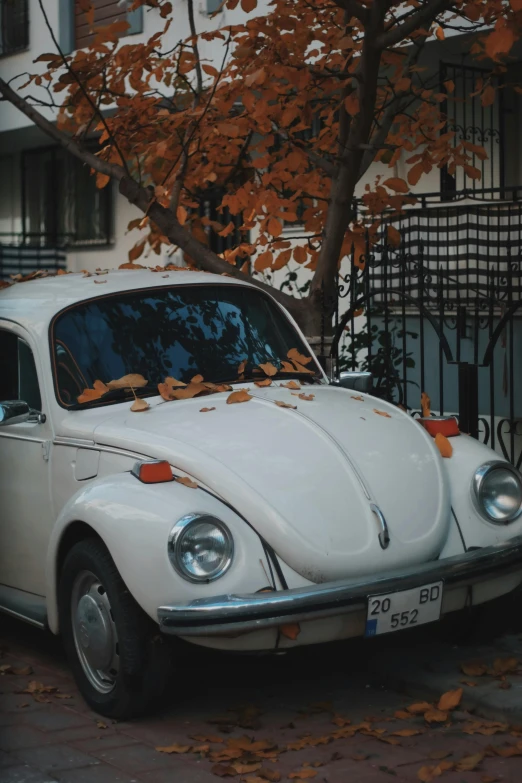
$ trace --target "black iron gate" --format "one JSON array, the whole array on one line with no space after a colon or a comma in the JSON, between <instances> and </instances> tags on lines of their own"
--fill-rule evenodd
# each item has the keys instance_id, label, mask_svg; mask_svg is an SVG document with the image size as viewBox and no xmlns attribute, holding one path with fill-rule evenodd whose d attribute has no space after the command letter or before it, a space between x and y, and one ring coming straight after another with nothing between
<instances>
[{"instance_id":1,"label":"black iron gate","mask_svg":"<svg viewBox=\"0 0 522 783\"><path fill-rule=\"evenodd\" d=\"M332 354L336 371L369 369L374 373L376 394L402 405L414 415L419 413L421 391L429 393L434 412L458 414L461 431L477 436L520 468L522 461L522 203L493 203L408 210L396 219L383 219L379 241L371 245L368 237L365 257L351 260L351 270L339 280L339 305ZM390 244L390 222L398 231L402 240L398 247Z\"/></svg>"}]
</instances>

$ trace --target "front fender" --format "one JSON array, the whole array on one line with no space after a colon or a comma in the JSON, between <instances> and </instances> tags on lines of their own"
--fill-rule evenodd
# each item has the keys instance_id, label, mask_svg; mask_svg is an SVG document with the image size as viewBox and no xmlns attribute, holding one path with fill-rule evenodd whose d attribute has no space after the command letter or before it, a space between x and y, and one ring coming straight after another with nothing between
<instances>
[{"instance_id":1,"label":"front fender","mask_svg":"<svg viewBox=\"0 0 522 783\"><path fill-rule=\"evenodd\" d=\"M59 627L57 591L59 582L58 557L61 543L69 527L79 521L89 526L105 543L124 582L139 605L157 623L157 607L173 601L184 602L228 592L254 592L269 585L269 568L259 537L236 513L216 497L200 489L191 489L175 481L158 484L145 485L129 473L109 476L90 482L72 497L64 507L53 529L47 555L46 569L48 626L52 632L58 633ZM169 533L174 524L185 515L196 512L212 514L222 520L229 528L234 539L234 561L223 577L208 584L194 584L185 580L175 572L169 561L167 547Z\"/></svg>"}]
</instances>

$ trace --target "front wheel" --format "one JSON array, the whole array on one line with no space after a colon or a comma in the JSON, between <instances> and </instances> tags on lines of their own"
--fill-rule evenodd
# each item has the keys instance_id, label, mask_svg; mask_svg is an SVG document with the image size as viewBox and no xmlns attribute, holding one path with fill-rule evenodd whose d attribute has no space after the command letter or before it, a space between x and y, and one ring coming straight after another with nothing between
<instances>
[{"instance_id":1,"label":"front wheel","mask_svg":"<svg viewBox=\"0 0 522 783\"><path fill-rule=\"evenodd\" d=\"M61 629L67 656L78 686L84 698L92 709L109 718L128 719L137 716L160 706L173 671L172 648L169 642L160 636L158 629L133 599L122 579L107 549L99 539L91 538L79 542L68 552L61 571L59 587L59 606Z\"/></svg>"}]
</instances>

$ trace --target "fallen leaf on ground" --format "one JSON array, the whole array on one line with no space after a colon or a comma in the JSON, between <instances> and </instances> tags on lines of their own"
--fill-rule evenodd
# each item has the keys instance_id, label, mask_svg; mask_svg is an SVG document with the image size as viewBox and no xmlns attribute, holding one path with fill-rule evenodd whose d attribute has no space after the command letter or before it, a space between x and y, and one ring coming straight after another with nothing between
<instances>
[{"instance_id":1,"label":"fallen leaf on ground","mask_svg":"<svg viewBox=\"0 0 522 783\"><path fill-rule=\"evenodd\" d=\"M45 693L53 693L57 692L58 688L54 686L48 686L36 681L30 681L26 689L23 690L22 693L38 694Z\"/></svg>"},{"instance_id":2,"label":"fallen leaf on ground","mask_svg":"<svg viewBox=\"0 0 522 783\"><path fill-rule=\"evenodd\" d=\"M412 717L412 713L405 710L399 710L395 711L394 715L396 718L404 720L405 719L409 719ZM428 707L430 706L429 704Z\"/></svg>"},{"instance_id":3,"label":"fallen leaf on ground","mask_svg":"<svg viewBox=\"0 0 522 783\"><path fill-rule=\"evenodd\" d=\"M214 407L205 407L201 409L200 408L200 412L210 412L216 410L216 408Z\"/></svg>"},{"instance_id":4,"label":"fallen leaf on ground","mask_svg":"<svg viewBox=\"0 0 522 783\"><path fill-rule=\"evenodd\" d=\"M68 694L64 694L58 693L56 695L55 693L55 698L62 700L69 700L73 698L72 695Z\"/></svg>"},{"instance_id":5,"label":"fallen leaf on ground","mask_svg":"<svg viewBox=\"0 0 522 783\"><path fill-rule=\"evenodd\" d=\"M246 390L242 389L231 393L227 398L226 403L229 404L241 403L246 402L252 399L252 395L249 394Z\"/></svg>"},{"instance_id":6,"label":"fallen leaf on ground","mask_svg":"<svg viewBox=\"0 0 522 783\"><path fill-rule=\"evenodd\" d=\"M332 720L332 724L333 723L338 726L343 727L351 724L351 720L340 715L335 715Z\"/></svg>"},{"instance_id":7,"label":"fallen leaf on ground","mask_svg":"<svg viewBox=\"0 0 522 783\"><path fill-rule=\"evenodd\" d=\"M164 746L156 747L155 750L162 753L171 754L178 753L183 754L189 752L192 746L187 745L173 744L169 746Z\"/></svg>"},{"instance_id":8,"label":"fallen leaf on ground","mask_svg":"<svg viewBox=\"0 0 522 783\"><path fill-rule=\"evenodd\" d=\"M150 407L147 401L139 398L137 398L133 403L130 408L131 411L136 412L140 412L148 410Z\"/></svg>"},{"instance_id":9,"label":"fallen leaf on ground","mask_svg":"<svg viewBox=\"0 0 522 783\"><path fill-rule=\"evenodd\" d=\"M494 660L493 665L488 671L487 673L493 676L498 676L503 675L509 673L514 673L518 669L519 663L518 659L513 657L508 658L498 658Z\"/></svg>"},{"instance_id":10,"label":"fallen leaf on ground","mask_svg":"<svg viewBox=\"0 0 522 783\"><path fill-rule=\"evenodd\" d=\"M429 758L435 760L441 760L446 758L451 755L452 755L452 751L440 750L435 750L437 751L433 751L429 754Z\"/></svg>"},{"instance_id":11,"label":"fallen leaf on ground","mask_svg":"<svg viewBox=\"0 0 522 783\"><path fill-rule=\"evenodd\" d=\"M175 481L189 488L198 488L198 484L188 477L184 476L178 476L180 477L175 477Z\"/></svg>"},{"instance_id":12,"label":"fallen leaf on ground","mask_svg":"<svg viewBox=\"0 0 522 783\"><path fill-rule=\"evenodd\" d=\"M238 774L244 774L248 773L255 772L260 769L262 765L261 762L247 763L243 763L239 761L230 765L236 772Z\"/></svg>"},{"instance_id":13,"label":"fallen leaf on ground","mask_svg":"<svg viewBox=\"0 0 522 783\"><path fill-rule=\"evenodd\" d=\"M317 771L307 768L296 772L292 772L288 774L288 778L293 779L298 779L296 780L304 779L313 778L317 775Z\"/></svg>"},{"instance_id":14,"label":"fallen leaf on ground","mask_svg":"<svg viewBox=\"0 0 522 783\"><path fill-rule=\"evenodd\" d=\"M33 669L29 664L28 666L21 668L13 668L11 673L15 675L25 676L29 676L33 673Z\"/></svg>"},{"instance_id":15,"label":"fallen leaf on ground","mask_svg":"<svg viewBox=\"0 0 522 783\"><path fill-rule=\"evenodd\" d=\"M500 780L500 778L494 776L486 775L482 775L480 778L481 783L498 783L496 782Z\"/></svg>"},{"instance_id":16,"label":"fallen leaf on ground","mask_svg":"<svg viewBox=\"0 0 522 783\"><path fill-rule=\"evenodd\" d=\"M424 733L424 729L408 728L404 728L390 733L395 736L408 737L415 736Z\"/></svg>"},{"instance_id":17,"label":"fallen leaf on ground","mask_svg":"<svg viewBox=\"0 0 522 783\"><path fill-rule=\"evenodd\" d=\"M442 761L437 766L424 766L418 771L417 776L423 783L429 783L436 778L441 776L444 772L453 768L454 764L452 762Z\"/></svg>"},{"instance_id":18,"label":"fallen leaf on ground","mask_svg":"<svg viewBox=\"0 0 522 783\"><path fill-rule=\"evenodd\" d=\"M508 729L508 724L493 721L483 720L477 720L466 723L462 728L462 732L468 734L480 734L486 736L490 736L497 733L505 733Z\"/></svg>"},{"instance_id":19,"label":"fallen leaf on ground","mask_svg":"<svg viewBox=\"0 0 522 783\"><path fill-rule=\"evenodd\" d=\"M275 404L279 407L293 409L297 409L297 406L291 404L283 401L275 400Z\"/></svg>"},{"instance_id":20,"label":"fallen leaf on ground","mask_svg":"<svg viewBox=\"0 0 522 783\"><path fill-rule=\"evenodd\" d=\"M312 357L301 354L296 348L293 348L288 351L287 356L292 362L297 362L302 365L307 365L312 361Z\"/></svg>"},{"instance_id":21,"label":"fallen leaf on ground","mask_svg":"<svg viewBox=\"0 0 522 783\"><path fill-rule=\"evenodd\" d=\"M281 779L281 774L278 770L272 769L265 767L261 767L258 772L258 776L262 779L270 781L272 783L278 783Z\"/></svg>"},{"instance_id":22,"label":"fallen leaf on ground","mask_svg":"<svg viewBox=\"0 0 522 783\"><path fill-rule=\"evenodd\" d=\"M507 680L503 680L498 684L498 688L505 690L511 689L512 685L512 683L511 682Z\"/></svg>"},{"instance_id":23,"label":"fallen leaf on ground","mask_svg":"<svg viewBox=\"0 0 522 783\"><path fill-rule=\"evenodd\" d=\"M279 385L283 387L293 390L301 390L301 385L297 382L292 380L285 383Z\"/></svg>"},{"instance_id":24,"label":"fallen leaf on ground","mask_svg":"<svg viewBox=\"0 0 522 783\"><path fill-rule=\"evenodd\" d=\"M261 364L258 365L261 370L268 376L270 377L276 375L278 371L276 367L272 364L272 363L268 362L267 363Z\"/></svg>"},{"instance_id":25,"label":"fallen leaf on ground","mask_svg":"<svg viewBox=\"0 0 522 783\"><path fill-rule=\"evenodd\" d=\"M427 711L424 715L424 719L429 723L434 722L445 722L448 718L448 713L434 708Z\"/></svg>"},{"instance_id":26,"label":"fallen leaf on ground","mask_svg":"<svg viewBox=\"0 0 522 783\"><path fill-rule=\"evenodd\" d=\"M431 709L432 709L432 705L426 702L415 703L410 705L406 708L408 713L415 714L422 714Z\"/></svg>"},{"instance_id":27,"label":"fallen leaf on ground","mask_svg":"<svg viewBox=\"0 0 522 783\"><path fill-rule=\"evenodd\" d=\"M368 754L355 753L353 754L349 754L349 758L350 758L355 761L361 761L365 760L369 758Z\"/></svg>"},{"instance_id":28,"label":"fallen leaf on ground","mask_svg":"<svg viewBox=\"0 0 522 783\"><path fill-rule=\"evenodd\" d=\"M440 453L443 458L451 458L453 452L453 448L448 438L441 433L439 431L435 436L435 444L439 450Z\"/></svg>"},{"instance_id":29,"label":"fallen leaf on ground","mask_svg":"<svg viewBox=\"0 0 522 783\"><path fill-rule=\"evenodd\" d=\"M478 661L470 661L463 663L460 667L462 672L468 676L475 677L479 677L484 675L487 671L487 666L485 663Z\"/></svg>"},{"instance_id":30,"label":"fallen leaf on ground","mask_svg":"<svg viewBox=\"0 0 522 783\"><path fill-rule=\"evenodd\" d=\"M448 691L441 696L438 703L437 708L442 711L450 711L456 708L460 703L462 698L463 692L462 687L457 689Z\"/></svg>"},{"instance_id":31,"label":"fallen leaf on ground","mask_svg":"<svg viewBox=\"0 0 522 783\"><path fill-rule=\"evenodd\" d=\"M272 382L271 378L264 378L263 380L255 381L255 385L259 387L265 387L269 386L273 383Z\"/></svg>"},{"instance_id":32,"label":"fallen leaf on ground","mask_svg":"<svg viewBox=\"0 0 522 783\"><path fill-rule=\"evenodd\" d=\"M228 765L216 764L211 767L211 773L217 776L222 777L235 777L238 773L234 766Z\"/></svg>"},{"instance_id":33,"label":"fallen leaf on ground","mask_svg":"<svg viewBox=\"0 0 522 783\"><path fill-rule=\"evenodd\" d=\"M133 373L120 377L122 378L111 380L105 385L111 390L123 388L140 388L146 385L148 381L140 374Z\"/></svg>"},{"instance_id":34,"label":"fallen leaf on ground","mask_svg":"<svg viewBox=\"0 0 522 783\"><path fill-rule=\"evenodd\" d=\"M193 739L199 742L222 743L224 742L224 739L218 735L205 735L200 734L196 735L191 735L191 739Z\"/></svg>"},{"instance_id":35,"label":"fallen leaf on ground","mask_svg":"<svg viewBox=\"0 0 522 783\"><path fill-rule=\"evenodd\" d=\"M506 758L517 756L522 756L522 743L517 743L517 745L509 745L495 746L489 745L486 749L488 754L500 756Z\"/></svg>"},{"instance_id":36,"label":"fallen leaf on ground","mask_svg":"<svg viewBox=\"0 0 522 783\"><path fill-rule=\"evenodd\" d=\"M476 687L477 685L477 683L473 681L464 680L460 680L460 682L468 687Z\"/></svg>"},{"instance_id":37,"label":"fallen leaf on ground","mask_svg":"<svg viewBox=\"0 0 522 783\"><path fill-rule=\"evenodd\" d=\"M376 414L384 417L391 418L391 415L386 412L378 410L379 409L373 409L373 412L376 413Z\"/></svg>"},{"instance_id":38,"label":"fallen leaf on ground","mask_svg":"<svg viewBox=\"0 0 522 783\"><path fill-rule=\"evenodd\" d=\"M97 723L96 724L99 729L107 729L108 727L108 725L102 721L97 721Z\"/></svg>"},{"instance_id":39,"label":"fallen leaf on ground","mask_svg":"<svg viewBox=\"0 0 522 783\"><path fill-rule=\"evenodd\" d=\"M483 752L479 752L479 753L468 756L461 759L456 763L455 769L459 771L472 771L480 764L483 759L485 754Z\"/></svg>"}]
</instances>

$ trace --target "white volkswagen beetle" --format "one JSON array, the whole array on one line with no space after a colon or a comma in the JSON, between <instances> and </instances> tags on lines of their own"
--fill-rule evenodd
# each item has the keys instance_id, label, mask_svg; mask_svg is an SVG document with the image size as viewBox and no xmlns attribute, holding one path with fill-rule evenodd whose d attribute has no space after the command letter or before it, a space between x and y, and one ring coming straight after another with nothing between
<instances>
[{"instance_id":1,"label":"white volkswagen beetle","mask_svg":"<svg viewBox=\"0 0 522 783\"><path fill-rule=\"evenodd\" d=\"M403 411L370 395L329 383L292 318L268 294L234 279L189 271L160 272L115 271L95 277L72 274L18 283L0 291L0 609L62 636L80 690L93 709L110 717L129 717L154 706L174 668L172 636L226 651L271 651L350 637L380 634L436 620L442 615L504 595L522 583L522 486L520 473L485 446L457 431L453 422L431 420L431 433ZM450 459L442 457L431 434L440 428L450 434Z\"/></svg>"}]
</instances>

